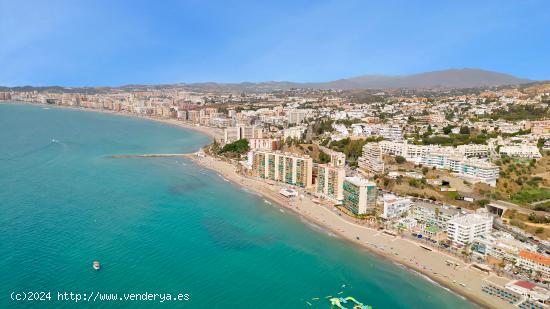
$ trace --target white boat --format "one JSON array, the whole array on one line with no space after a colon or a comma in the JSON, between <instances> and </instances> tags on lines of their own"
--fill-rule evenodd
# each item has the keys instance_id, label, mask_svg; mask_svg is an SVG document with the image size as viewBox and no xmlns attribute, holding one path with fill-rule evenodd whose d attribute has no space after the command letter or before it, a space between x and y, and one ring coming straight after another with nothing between
<instances>
[{"instance_id":1,"label":"white boat","mask_svg":"<svg viewBox=\"0 0 550 309\"><path fill-rule=\"evenodd\" d=\"M100 265L99 261L94 261L93 263L93 267L95 270L99 270L101 266Z\"/></svg>"}]
</instances>

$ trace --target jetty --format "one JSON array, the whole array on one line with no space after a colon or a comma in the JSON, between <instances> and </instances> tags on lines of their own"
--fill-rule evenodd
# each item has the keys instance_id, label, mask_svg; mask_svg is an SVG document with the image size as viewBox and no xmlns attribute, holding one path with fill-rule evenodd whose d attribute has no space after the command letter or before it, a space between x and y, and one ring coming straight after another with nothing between
<instances>
[{"instance_id":1,"label":"jetty","mask_svg":"<svg viewBox=\"0 0 550 309\"><path fill-rule=\"evenodd\" d=\"M185 157L190 155L181 153L179 154L144 154L124 155L117 155L109 156L108 158L118 159L119 158L147 158L166 157Z\"/></svg>"}]
</instances>

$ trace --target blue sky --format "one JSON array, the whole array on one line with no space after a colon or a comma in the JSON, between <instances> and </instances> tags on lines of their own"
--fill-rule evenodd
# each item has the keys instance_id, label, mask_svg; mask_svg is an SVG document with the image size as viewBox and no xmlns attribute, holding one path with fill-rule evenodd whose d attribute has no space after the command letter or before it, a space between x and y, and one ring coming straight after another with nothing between
<instances>
[{"instance_id":1,"label":"blue sky","mask_svg":"<svg viewBox=\"0 0 550 309\"><path fill-rule=\"evenodd\" d=\"M400 75L451 68L471 67L504 72L531 79L550 79L550 0L494 1L366 1L303 1L299 0L259 1L135 1L51 1L0 0L0 85L13 86L17 85L114 86L133 83L228 82L282 80L297 81L325 81L367 74Z\"/></svg>"}]
</instances>

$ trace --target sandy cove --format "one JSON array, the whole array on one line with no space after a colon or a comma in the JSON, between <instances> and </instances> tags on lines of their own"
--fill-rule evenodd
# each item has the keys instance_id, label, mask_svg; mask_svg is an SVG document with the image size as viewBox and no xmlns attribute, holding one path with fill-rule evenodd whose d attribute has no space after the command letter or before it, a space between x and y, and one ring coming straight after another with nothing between
<instances>
[{"instance_id":1,"label":"sandy cove","mask_svg":"<svg viewBox=\"0 0 550 309\"><path fill-rule=\"evenodd\" d=\"M472 268L462 260L440 251L429 251L420 247L420 243L398 236L393 236L386 234L381 231L358 224L351 218L347 217L328 205L321 205L314 203L311 197L302 190L303 198L294 198L290 200L279 194L279 190L284 187L279 184L241 175L236 172L236 167L230 163L209 156L201 157L194 154L186 156L193 160L196 164L216 172L228 180L260 195L295 213L302 218L326 229L353 243L426 276L432 280L483 307L496 308L518 308L481 291L482 284L487 283L502 285L510 280L492 274L488 275L478 270ZM447 266L446 259L459 264L457 267Z\"/></svg>"}]
</instances>

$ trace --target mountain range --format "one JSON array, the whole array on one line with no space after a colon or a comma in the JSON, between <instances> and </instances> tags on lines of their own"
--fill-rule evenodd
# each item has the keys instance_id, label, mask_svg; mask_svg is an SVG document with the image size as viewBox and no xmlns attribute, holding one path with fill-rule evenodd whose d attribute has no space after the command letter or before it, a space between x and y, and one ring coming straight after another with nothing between
<instances>
[{"instance_id":1,"label":"mountain range","mask_svg":"<svg viewBox=\"0 0 550 309\"><path fill-rule=\"evenodd\" d=\"M537 81L517 77L509 74L470 68L452 69L406 75L393 76L385 75L366 75L325 82L301 82L279 81L228 83L207 82L203 83L185 83L154 85L127 85L119 87L61 87L57 86L35 87L31 86L15 87L0 87L0 90L12 89L21 91L46 90L57 92L69 91L78 92L84 89L93 92L115 88L127 89L148 88L154 87L159 88L170 86L185 87L210 91L245 91L286 90L294 88L327 89L341 90L362 89L457 89L516 85L530 83Z\"/></svg>"},{"instance_id":2,"label":"mountain range","mask_svg":"<svg viewBox=\"0 0 550 309\"><path fill-rule=\"evenodd\" d=\"M463 69L452 69L408 75L393 76L383 75L366 75L326 82L312 83L305 83L281 81L273 81L254 83L247 82L239 83L202 83L186 84L184 85L202 88L212 88L238 89L242 90L251 89L279 89L302 88L327 89L349 90L352 89L369 89L408 88L412 89L423 88L467 88L488 87L508 85L515 85L529 83L535 81L527 79L519 78L509 74L469 68Z\"/></svg>"}]
</instances>

